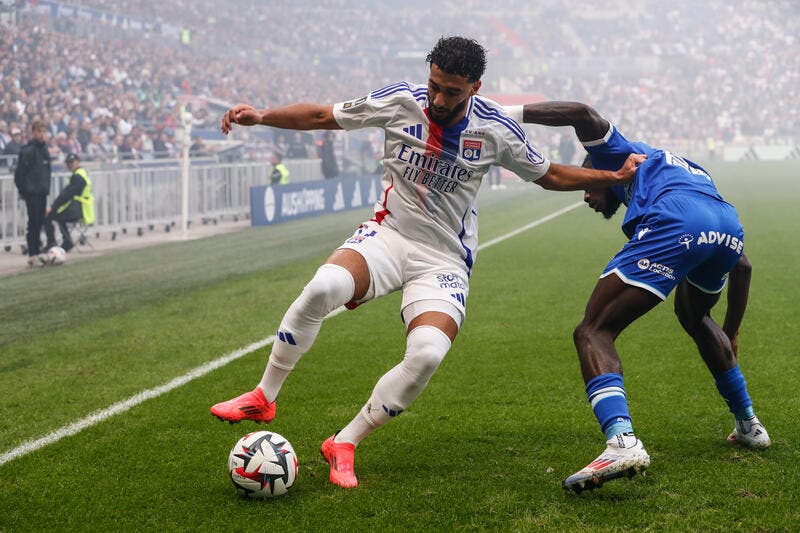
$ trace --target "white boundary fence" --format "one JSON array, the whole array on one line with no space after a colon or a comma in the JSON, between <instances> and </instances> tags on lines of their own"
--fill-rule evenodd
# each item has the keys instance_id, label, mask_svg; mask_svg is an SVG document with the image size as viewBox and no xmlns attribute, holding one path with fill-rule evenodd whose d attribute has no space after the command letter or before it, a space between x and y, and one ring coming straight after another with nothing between
<instances>
[{"instance_id":1,"label":"white boundary fence","mask_svg":"<svg viewBox=\"0 0 800 533\"><path fill-rule=\"evenodd\" d=\"M122 168L111 170L92 170L91 166L86 167L91 181L95 200L96 221L93 230L98 232L141 229L156 225L181 225L181 177L179 161L165 161L164 166L144 165L137 168ZM250 186L268 184L271 165L262 162L224 163L192 160L189 181L189 220L207 219L228 216L250 216ZM25 204L20 199L13 180L13 174L0 174L0 243L8 252L14 245L24 245L27 220ZM295 160L286 162L292 182L309 181L321 178L320 160ZM67 182L68 173L54 173L48 206Z\"/></svg>"}]
</instances>

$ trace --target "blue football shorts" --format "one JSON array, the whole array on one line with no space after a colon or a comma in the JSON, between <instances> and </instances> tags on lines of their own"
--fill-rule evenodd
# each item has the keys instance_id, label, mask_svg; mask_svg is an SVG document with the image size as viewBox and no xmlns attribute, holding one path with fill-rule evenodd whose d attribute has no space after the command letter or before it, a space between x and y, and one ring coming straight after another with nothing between
<instances>
[{"instance_id":1,"label":"blue football shorts","mask_svg":"<svg viewBox=\"0 0 800 533\"><path fill-rule=\"evenodd\" d=\"M627 284L643 288L664 299L683 278L702 291L711 294L720 293L725 285L728 273L738 261L744 249L744 232L735 209L732 205L698 193L669 192L658 199L636 227L634 235L610 261L600 277L615 273Z\"/></svg>"}]
</instances>

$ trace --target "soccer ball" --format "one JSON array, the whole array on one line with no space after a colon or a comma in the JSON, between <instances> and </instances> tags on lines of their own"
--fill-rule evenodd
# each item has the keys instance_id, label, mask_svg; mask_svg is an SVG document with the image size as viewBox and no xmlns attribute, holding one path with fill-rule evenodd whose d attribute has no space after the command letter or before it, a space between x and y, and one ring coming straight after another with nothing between
<instances>
[{"instance_id":1,"label":"soccer ball","mask_svg":"<svg viewBox=\"0 0 800 533\"><path fill-rule=\"evenodd\" d=\"M55 265L59 265L63 264L66 258L66 253L63 248L58 246L54 246L48 250L46 258L48 264Z\"/></svg>"},{"instance_id":2,"label":"soccer ball","mask_svg":"<svg viewBox=\"0 0 800 533\"><path fill-rule=\"evenodd\" d=\"M294 485L298 471L298 461L294 450L289 441L277 433L266 431L257 431L244 436L234 445L229 455L228 464L229 475L234 485L241 494L254 498L268 498L283 495Z\"/></svg>"}]
</instances>

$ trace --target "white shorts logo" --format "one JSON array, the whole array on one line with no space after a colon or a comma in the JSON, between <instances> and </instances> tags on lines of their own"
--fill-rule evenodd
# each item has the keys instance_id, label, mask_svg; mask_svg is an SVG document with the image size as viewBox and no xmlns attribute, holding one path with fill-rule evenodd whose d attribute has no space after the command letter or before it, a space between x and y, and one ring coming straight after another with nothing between
<instances>
[{"instance_id":1,"label":"white shorts logo","mask_svg":"<svg viewBox=\"0 0 800 533\"><path fill-rule=\"evenodd\" d=\"M645 258L643 258L638 261L637 266L642 270L646 270L650 267L650 263L649 259Z\"/></svg>"}]
</instances>

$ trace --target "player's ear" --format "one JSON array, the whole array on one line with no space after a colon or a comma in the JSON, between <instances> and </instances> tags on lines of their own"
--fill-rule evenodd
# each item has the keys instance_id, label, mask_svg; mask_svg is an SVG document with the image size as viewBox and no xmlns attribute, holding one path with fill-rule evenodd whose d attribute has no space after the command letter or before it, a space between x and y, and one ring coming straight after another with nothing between
<instances>
[{"instance_id":1,"label":"player's ear","mask_svg":"<svg viewBox=\"0 0 800 533\"><path fill-rule=\"evenodd\" d=\"M471 91L470 96L477 94L480 88L482 83L480 79L478 81L472 84L472 88Z\"/></svg>"}]
</instances>

